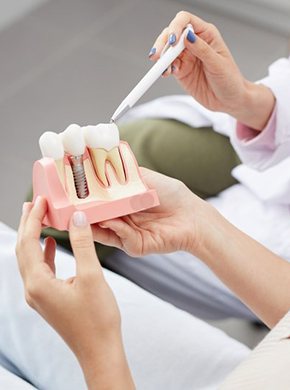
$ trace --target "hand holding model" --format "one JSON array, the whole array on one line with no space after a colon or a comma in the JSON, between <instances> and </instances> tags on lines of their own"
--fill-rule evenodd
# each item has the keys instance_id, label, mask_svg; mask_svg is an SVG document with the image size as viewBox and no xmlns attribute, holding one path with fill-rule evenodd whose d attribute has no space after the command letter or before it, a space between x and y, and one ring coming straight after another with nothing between
<instances>
[{"instance_id":1,"label":"hand holding model","mask_svg":"<svg viewBox=\"0 0 290 390\"><path fill-rule=\"evenodd\" d=\"M187 12L181 11L176 16L157 38L149 54L152 60L158 60L166 43L173 45L178 41L182 32L188 24L192 25L195 33L189 31L185 40L185 49L182 53L174 62L172 67L168 69L164 76L168 76L173 69L173 74L185 90L204 106L210 110L228 113L244 124L261 131L266 124L274 107L275 101L273 94L267 87L250 82L244 78L219 32L215 26Z\"/></svg>"},{"instance_id":2,"label":"hand holding model","mask_svg":"<svg viewBox=\"0 0 290 390\"><path fill-rule=\"evenodd\" d=\"M116 219L105 221L92 226L95 241L119 248L125 251L132 256L142 256L151 253L167 253L179 250L190 251L193 246L197 247L201 245L204 225L203 221L208 219L208 215L209 210L215 211L210 205L195 195L181 182L177 180L141 167L142 177L148 187L157 189L160 205L151 209Z\"/></svg>"},{"instance_id":3,"label":"hand holding model","mask_svg":"<svg viewBox=\"0 0 290 390\"><path fill-rule=\"evenodd\" d=\"M35 204L25 203L18 233L17 254L20 270L24 283L27 302L59 333L76 355L83 369L89 389L106 388L115 388L117 382L120 388L130 389L134 387L123 349L121 333L121 322L119 310L114 296L103 275L102 269L95 251L90 227L87 222L85 214L77 211L73 216L70 226L70 239L76 262L76 276L66 280L61 280L56 277L54 260L55 256L56 242L51 238L46 239L44 251L39 242L43 219L47 210L46 201L42 198L37 198Z\"/></svg>"},{"instance_id":4,"label":"hand holding model","mask_svg":"<svg viewBox=\"0 0 290 390\"><path fill-rule=\"evenodd\" d=\"M90 389L105 388L129 389L134 387L123 349L120 328L120 314L113 295L104 278L93 244L93 238L100 242L120 248L135 256L151 253L186 250L202 259L223 282L267 324L271 327L289 310L290 294L289 286L290 280L289 264L237 229L227 221L211 206L194 195L180 181L143 169L142 174L145 185L156 188L161 206L124 217L110 220L93 226L93 234L83 213L76 212L70 225L70 238L77 265L76 277L64 281L56 278L54 262L55 242L48 238L43 252L39 242L41 227L47 208L45 200L38 198L34 205L25 204L19 230L17 255L28 302L36 310L57 330L77 356L82 367ZM162 33L156 42L150 58L157 60L168 38L173 45L189 22L193 25L195 35L189 34L185 40L186 49L174 62L174 74L184 88L202 104L211 109L229 113L245 124L259 131L264 127L273 109L275 102L272 92L264 86L253 84L244 79L216 28L189 13L181 12ZM52 156L57 162L60 157L58 153ZM54 144L55 136L49 140ZM96 161L99 170L100 161Z\"/></svg>"},{"instance_id":5,"label":"hand holding model","mask_svg":"<svg viewBox=\"0 0 290 390\"><path fill-rule=\"evenodd\" d=\"M290 294L288 286L290 282L289 264L229 223L213 206L197 197L182 182L143 168L143 179L149 187L154 186L160 200L160 206L121 218L103 222L92 227L94 239L99 242L122 249L132 256L140 256L151 253L164 253L179 250L187 251L204 261L223 282L268 325L272 327L289 310ZM266 286L270 293L266 300L264 295Z\"/></svg>"}]
</instances>

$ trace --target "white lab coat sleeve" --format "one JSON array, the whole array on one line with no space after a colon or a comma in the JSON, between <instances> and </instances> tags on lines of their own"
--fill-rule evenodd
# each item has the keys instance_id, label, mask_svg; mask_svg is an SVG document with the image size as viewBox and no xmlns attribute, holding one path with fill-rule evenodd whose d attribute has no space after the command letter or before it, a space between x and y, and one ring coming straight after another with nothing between
<instances>
[{"instance_id":1,"label":"white lab coat sleeve","mask_svg":"<svg viewBox=\"0 0 290 390\"><path fill-rule=\"evenodd\" d=\"M275 121L274 125L274 135L271 141L271 136L262 133L251 140L243 139L238 139L237 130L232 133L231 140L233 145L243 162L251 167L259 170L263 170L278 163L286 158L290 156L290 58L282 58L273 63L269 68L269 75L258 82L269 87L274 93L276 100L275 118L272 117L270 120ZM267 137L267 142L264 141Z\"/></svg>"}]
</instances>

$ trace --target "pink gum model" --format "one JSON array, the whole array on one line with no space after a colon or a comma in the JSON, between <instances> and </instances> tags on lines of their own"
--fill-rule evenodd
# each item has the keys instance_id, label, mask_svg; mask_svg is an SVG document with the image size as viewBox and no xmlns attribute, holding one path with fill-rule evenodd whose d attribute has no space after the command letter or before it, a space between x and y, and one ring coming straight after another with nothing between
<instances>
[{"instance_id":1,"label":"pink gum model","mask_svg":"<svg viewBox=\"0 0 290 390\"><path fill-rule=\"evenodd\" d=\"M104 187L96 176L88 151L86 151L84 158L89 165L90 172L94 173L94 181L93 186L101 191L94 195L91 190L88 198L84 199L80 199L74 202L70 196L67 184L67 175L65 176L66 186L62 183L54 160L50 158L43 158L34 163L33 172L33 202L38 195L46 198L48 205L48 212L43 222L45 226L55 228L59 230L68 230L70 220L73 213L79 210L85 212L90 224L127 215L160 205L156 191L148 188L142 179L138 165L132 151L127 143L122 141L119 147L120 154L126 174L126 183L121 185L116 178L115 172L109 163L106 163L106 171L110 184L108 188ZM116 185L114 192L122 191L116 197L112 191L112 197L118 198L106 199L102 194L107 194ZM69 168L66 156L64 161L67 170Z\"/></svg>"}]
</instances>

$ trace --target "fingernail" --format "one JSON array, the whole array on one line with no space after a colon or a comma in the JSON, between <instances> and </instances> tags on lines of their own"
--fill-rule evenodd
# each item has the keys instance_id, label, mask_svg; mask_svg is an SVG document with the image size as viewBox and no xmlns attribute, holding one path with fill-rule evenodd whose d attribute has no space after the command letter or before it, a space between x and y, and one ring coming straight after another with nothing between
<instances>
[{"instance_id":1,"label":"fingernail","mask_svg":"<svg viewBox=\"0 0 290 390\"><path fill-rule=\"evenodd\" d=\"M171 67L173 73L176 69L176 68L173 64Z\"/></svg>"},{"instance_id":2,"label":"fingernail","mask_svg":"<svg viewBox=\"0 0 290 390\"><path fill-rule=\"evenodd\" d=\"M176 35L173 33L172 32L169 36L168 42L171 46L172 45L176 42Z\"/></svg>"},{"instance_id":3,"label":"fingernail","mask_svg":"<svg viewBox=\"0 0 290 390\"><path fill-rule=\"evenodd\" d=\"M35 199L34 206L37 207L38 207L41 202L42 198L41 196L37 196L36 201Z\"/></svg>"},{"instance_id":4,"label":"fingernail","mask_svg":"<svg viewBox=\"0 0 290 390\"><path fill-rule=\"evenodd\" d=\"M22 212L23 214L27 211L29 204L26 202L24 202L22 208Z\"/></svg>"},{"instance_id":5,"label":"fingernail","mask_svg":"<svg viewBox=\"0 0 290 390\"><path fill-rule=\"evenodd\" d=\"M81 211L75 211L73 215L73 222L76 227L86 227L88 223L87 218L85 213Z\"/></svg>"},{"instance_id":6,"label":"fingernail","mask_svg":"<svg viewBox=\"0 0 290 390\"><path fill-rule=\"evenodd\" d=\"M196 40L196 36L190 29L187 34L187 40L192 43L194 43Z\"/></svg>"},{"instance_id":7,"label":"fingernail","mask_svg":"<svg viewBox=\"0 0 290 390\"><path fill-rule=\"evenodd\" d=\"M151 49L148 55L150 57L156 53L156 48L155 47L151 48Z\"/></svg>"}]
</instances>

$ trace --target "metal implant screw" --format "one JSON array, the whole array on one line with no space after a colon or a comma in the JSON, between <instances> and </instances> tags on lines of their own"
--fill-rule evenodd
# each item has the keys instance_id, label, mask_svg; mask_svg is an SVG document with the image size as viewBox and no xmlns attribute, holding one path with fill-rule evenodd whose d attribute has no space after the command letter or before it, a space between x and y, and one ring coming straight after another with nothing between
<instances>
[{"instance_id":1,"label":"metal implant screw","mask_svg":"<svg viewBox=\"0 0 290 390\"><path fill-rule=\"evenodd\" d=\"M88 186L83 162L83 156L70 156L69 159L71 166L72 169L75 186L78 198L82 199L86 198L89 194Z\"/></svg>"}]
</instances>

